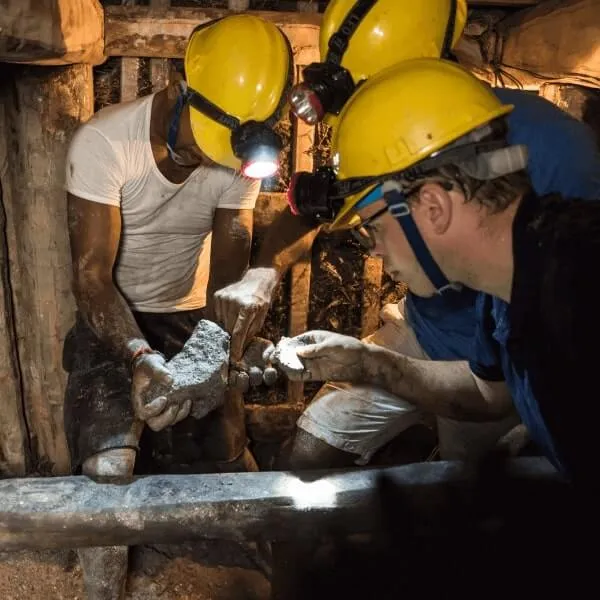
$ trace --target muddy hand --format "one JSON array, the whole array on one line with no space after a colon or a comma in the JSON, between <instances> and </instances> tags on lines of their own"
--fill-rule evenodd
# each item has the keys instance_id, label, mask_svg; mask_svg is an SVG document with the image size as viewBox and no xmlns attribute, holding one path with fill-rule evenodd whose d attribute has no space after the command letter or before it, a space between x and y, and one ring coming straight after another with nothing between
<instances>
[{"instance_id":1,"label":"muddy hand","mask_svg":"<svg viewBox=\"0 0 600 600\"><path fill-rule=\"evenodd\" d=\"M217 320L231 335L231 346L230 353L232 363L241 363L245 347L248 343L262 328L279 278L276 270L269 268L255 268L249 270L239 282L230 285L220 290L215 293L215 315Z\"/></svg>"},{"instance_id":2,"label":"muddy hand","mask_svg":"<svg viewBox=\"0 0 600 600\"><path fill-rule=\"evenodd\" d=\"M251 387L256 387L262 384L269 386L273 385L277 379L278 375L277 371L268 362L264 360L263 356L273 345L271 341L256 336L250 343L240 362L232 363L229 376L229 385L234 388L242 392L246 392Z\"/></svg>"},{"instance_id":3,"label":"muddy hand","mask_svg":"<svg viewBox=\"0 0 600 600\"><path fill-rule=\"evenodd\" d=\"M292 380L303 381L325 381L329 380L346 381L360 381L363 371L366 352L366 345L354 338L330 332L317 330L308 332L290 339L283 338L275 348L267 350L263 359L271 361Z\"/></svg>"},{"instance_id":4,"label":"muddy hand","mask_svg":"<svg viewBox=\"0 0 600 600\"><path fill-rule=\"evenodd\" d=\"M137 418L146 422L151 429L158 431L183 419L190 413L191 401L187 400L181 403L173 403L168 401L168 392L173 382L173 378L164 358L160 353L146 354L139 357L135 364L132 380L132 402L134 411Z\"/></svg>"}]
</instances>

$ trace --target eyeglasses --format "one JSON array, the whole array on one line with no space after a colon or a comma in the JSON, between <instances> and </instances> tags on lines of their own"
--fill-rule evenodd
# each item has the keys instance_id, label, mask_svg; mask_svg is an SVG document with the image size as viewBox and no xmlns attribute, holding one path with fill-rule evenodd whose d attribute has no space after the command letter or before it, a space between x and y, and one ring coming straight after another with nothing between
<instances>
[{"instance_id":1,"label":"eyeglasses","mask_svg":"<svg viewBox=\"0 0 600 600\"><path fill-rule=\"evenodd\" d=\"M360 225L352 229L351 228L351 233L355 240L359 242L366 251L371 252L376 247L377 243L373 232L370 226L371 223L388 211L388 207L384 207L366 219L362 221Z\"/></svg>"}]
</instances>

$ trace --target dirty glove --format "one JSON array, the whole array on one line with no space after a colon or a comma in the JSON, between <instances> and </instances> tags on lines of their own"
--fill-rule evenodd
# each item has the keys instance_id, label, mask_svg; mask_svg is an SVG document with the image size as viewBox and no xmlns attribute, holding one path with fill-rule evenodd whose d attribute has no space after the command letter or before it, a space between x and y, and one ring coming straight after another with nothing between
<instances>
[{"instance_id":1,"label":"dirty glove","mask_svg":"<svg viewBox=\"0 0 600 600\"><path fill-rule=\"evenodd\" d=\"M243 352L248 342L261 330L271 303L273 294L280 277L274 268L254 268L248 270L241 280L218 291L214 295L215 313L216 319L231 336L230 356L233 363L239 363L242 359Z\"/></svg>"},{"instance_id":2,"label":"dirty glove","mask_svg":"<svg viewBox=\"0 0 600 600\"><path fill-rule=\"evenodd\" d=\"M186 400L179 403L169 401L167 394L173 382L173 376L166 364L165 358L158 352L141 354L135 361L133 367L131 396L134 412L137 418L146 422L152 430L159 431L182 420L189 415L192 400Z\"/></svg>"},{"instance_id":3,"label":"dirty glove","mask_svg":"<svg viewBox=\"0 0 600 600\"><path fill-rule=\"evenodd\" d=\"M273 343L269 340L259 337L255 337L250 343L241 361L237 363L232 363L229 375L229 385L234 388L242 392L246 392L251 387L256 387L264 383L265 385L270 386L276 382L278 375L276 369L271 366L269 362L264 360L263 355L273 347Z\"/></svg>"},{"instance_id":4,"label":"dirty glove","mask_svg":"<svg viewBox=\"0 0 600 600\"><path fill-rule=\"evenodd\" d=\"M367 345L356 339L351 337L326 331L309 331L293 338L284 338L274 347L265 351L264 360L270 361L288 376L290 380L305 381L349 381L356 382L361 380L365 369L364 365L368 351Z\"/></svg>"}]
</instances>

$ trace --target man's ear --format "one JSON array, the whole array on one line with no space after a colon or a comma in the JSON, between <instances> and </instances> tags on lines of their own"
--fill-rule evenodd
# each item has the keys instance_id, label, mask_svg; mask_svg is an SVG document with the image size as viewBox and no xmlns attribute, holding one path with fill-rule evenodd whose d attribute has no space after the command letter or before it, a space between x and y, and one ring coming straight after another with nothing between
<instances>
[{"instance_id":1,"label":"man's ear","mask_svg":"<svg viewBox=\"0 0 600 600\"><path fill-rule=\"evenodd\" d=\"M431 232L438 235L444 234L450 226L453 214L453 207L452 200L449 193L443 186L438 183L432 182L427 182L419 189L418 206L418 210L422 221L424 220Z\"/></svg>"}]
</instances>

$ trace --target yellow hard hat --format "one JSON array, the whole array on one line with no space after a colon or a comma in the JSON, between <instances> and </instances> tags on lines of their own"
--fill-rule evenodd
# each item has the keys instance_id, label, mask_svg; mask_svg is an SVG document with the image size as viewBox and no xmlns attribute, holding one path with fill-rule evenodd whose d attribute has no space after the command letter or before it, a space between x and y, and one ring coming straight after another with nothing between
<instances>
[{"instance_id":1,"label":"yellow hard hat","mask_svg":"<svg viewBox=\"0 0 600 600\"><path fill-rule=\"evenodd\" d=\"M312 122L322 119L330 125L334 125L342 105L346 101L356 85L398 62L420 57L441 58L454 47L462 34L467 18L467 0L331 0L325 11L320 31L320 54L322 63L310 64L304 71L304 79L309 89L297 85L292 94L292 109L303 119L302 113L310 115L307 121ZM332 71L331 64L342 68L338 74ZM319 89L319 83L323 83L325 89ZM336 100L336 91L340 98Z\"/></svg>"},{"instance_id":2,"label":"yellow hard hat","mask_svg":"<svg viewBox=\"0 0 600 600\"><path fill-rule=\"evenodd\" d=\"M355 93L342 112L332 138L332 154L337 166L336 177L338 181L356 178L368 178L406 170L474 130L512 111L513 105L503 105L490 88L460 66L445 60L424 58L402 62L372 78ZM333 223L333 227L342 226L352 220L352 208L376 187L371 185L346 198Z\"/></svg>"},{"instance_id":3,"label":"yellow hard hat","mask_svg":"<svg viewBox=\"0 0 600 600\"><path fill-rule=\"evenodd\" d=\"M287 37L274 25L254 15L238 14L215 20L196 28L190 37L185 56L185 74L188 87L191 91L190 114L192 131L197 145L210 159L221 165L239 170L243 163L232 145L232 132L238 125L248 123L264 124L270 129L277 122L285 105L293 75L293 58Z\"/></svg>"}]
</instances>

